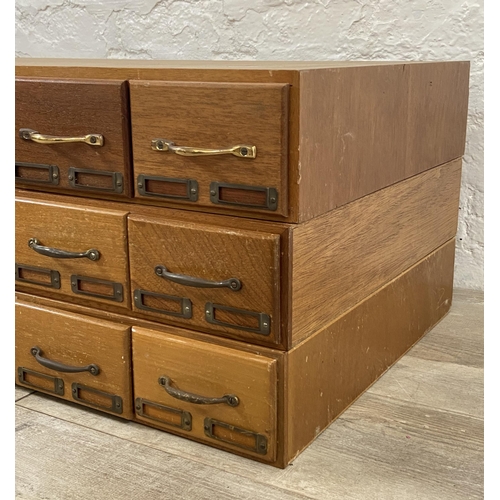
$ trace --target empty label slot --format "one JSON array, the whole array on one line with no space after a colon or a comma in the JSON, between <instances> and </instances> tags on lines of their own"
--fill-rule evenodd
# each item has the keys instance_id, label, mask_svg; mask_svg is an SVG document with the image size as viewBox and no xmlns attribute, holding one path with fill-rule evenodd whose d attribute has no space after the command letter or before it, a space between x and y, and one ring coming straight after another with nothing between
<instances>
[{"instance_id":1,"label":"empty label slot","mask_svg":"<svg viewBox=\"0 0 500 500\"><path fill-rule=\"evenodd\" d=\"M261 313L239 309L228 306L207 302L205 305L205 319L209 323L226 327L239 329L269 336L271 324L271 319L269 315Z\"/></svg>"},{"instance_id":2,"label":"empty label slot","mask_svg":"<svg viewBox=\"0 0 500 500\"><path fill-rule=\"evenodd\" d=\"M277 210L278 195L277 190L273 188L242 185L225 184L213 181L210 185L210 198L213 203L235 205L273 210Z\"/></svg>"},{"instance_id":3,"label":"empty label slot","mask_svg":"<svg viewBox=\"0 0 500 500\"><path fill-rule=\"evenodd\" d=\"M26 163L15 163L15 176L17 181L39 184L52 184L56 185L59 184L59 171L57 166L53 165L36 164Z\"/></svg>"},{"instance_id":4,"label":"empty label slot","mask_svg":"<svg viewBox=\"0 0 500 500\"><path fill-rule=\"evenodd\" d=\"M54 377L20 367L18 369L18 374L19 382L37 389L59 395L64 395L64 383L62 379Z\"/></svg>"},{"instance_id":5,"label":"empty label slot","mask_svg":"<svg viewBox=\"0 0 500 500\"><path fill-rule=\"evenodd\" d=\"M258 316L246 314L241 312L236 312L214 308L214 319L218 322L257 330L260 325Z\"/></svg>"},{"instance_id":6,"label":"empty label slot","mask_svg":"<svg viewBox=\"0 0 500 500\"><path fill-rule=\"evenodd\" d=\"M169 198L182 199L192 201L197 201L198 197L198 184L195 180L189 179L182 179L153 176L149 176L142 174L140 174L137 179L138 192L143 196L152 196Z\"/></svg>"},{"instance_id":7,"label":"empty label slot","mask_svg":"<svg viewBox=\"0 0 500 500\"><path fill-rule=\"evenodd\" d=\"M122 193L123 191L123 177L121 173L115 172L105 172L88 169L78 169L71 167L68 173L68 178L70 185L74 188L85 189L109 192Z\"/></svg>"},{"instance_id":8,"label":"empty label slot","mask_svg":"<svg viewBox=\"0 0 500 500\"><path fill-rule=\"evenodd\" d=\"M217 421L207 417L204 422L204 431L207 436L233 445L242 448L261 454L267 454L267 438L260 434L233 426L224 422Z\"/></svg>"},{"instance_id":9,"label":"empty label slot","mask_svg":"<svg viewBox=\"0 0 500 500\"><path fill-rule=\"evenodd\" d=\"M266 192L262 191L256 191L225 187L220 187L219 192L219 200L223 202L247 205L266 207L267 197Z\"/></svg>"},{"instance_id":10,"label":"empty label slot","mask_svg":"<svg viewBox=\"0 0 500 500\"><path fill-rule=\"evenodd\" d=\"M186 430L191 430L191 415L189 412L185 412L179 409L169 407L137 398L136 401L136 410L139 416L159 422L163 424L180 428Z\"/></svg>"},{"instance_id":11,"label":"empty label slot","mask_svg":"<svg viewBox=\"0 0 500 500\"><path fill-rule=\"evenodd\" d=\"M72 397L76 400L87 404L91 406L121 414L123 410L122 405L122 399L118 396L114 395L75 383L72 386Z\"/></svg>"},{"instance_id":12,"label":"empty label slot","mask_svg":"<svg viewBox=\"0 0 500 500\"><path fill-rule=\"evenodd\" d=\"M28 266L24 266L16 264L16 279L17 281L55 288L56 289L60 289L60 276L59 272L45 269Z\"/></svg>"},{"instance_id":13,"label":"empty label slot","mask_svg":"<svg viewBox=\"0 0 500 500\"><path fill-rule=\"evenodd\" d=\"M123 287L121 284L93 278L90 278L73 275L71 277L71 285L73 293L86 295L94 297L112 300L119 302L123 302Z\"/></svg>"},{"instance_id":14,"label":"empty label slot","mask_svg":"<svg viewBox=\"0 0 500 500\"><path fill-rule=\"evenodd\" d=\"M192 317L192 305L190 300L186 298L171 296L140 290L134 290L134 303L136 307L143 310L165 314L175 316L183 317L188 319Z\"/></svg>"}]
</instances>

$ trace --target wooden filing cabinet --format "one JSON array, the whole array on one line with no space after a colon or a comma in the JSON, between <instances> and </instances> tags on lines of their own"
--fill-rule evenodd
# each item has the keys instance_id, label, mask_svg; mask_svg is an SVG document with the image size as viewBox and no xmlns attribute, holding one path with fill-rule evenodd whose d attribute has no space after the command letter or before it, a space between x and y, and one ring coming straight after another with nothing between
<instances>
[{"instance_id":1,"label":"wooden filing cabinet","mask_svg":"<svg viewBox=\"0 0 500 500\"><path fill-rule=\"evenodd\" d=\"M467 62L403 63L201 63L133 61L17 60L16 76L16 383L283 468L450 309L462 155L465 142L469 66Z\"/></svg>"}]
</instances>

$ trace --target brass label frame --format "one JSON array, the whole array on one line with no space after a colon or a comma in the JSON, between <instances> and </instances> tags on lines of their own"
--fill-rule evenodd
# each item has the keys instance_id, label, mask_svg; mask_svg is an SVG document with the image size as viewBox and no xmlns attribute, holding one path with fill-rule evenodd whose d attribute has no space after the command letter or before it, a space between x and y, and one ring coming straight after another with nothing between
<instances>
[{"instance_id":1,"label":"brass label frame","mask_svg":"<svg viewBox=\"0 0 500 500\"><path fill-rule=\"evenodd\" d=\"M63 379L45 374L32 370L22 367L18 367L18 379L20 383L38 390L55 394L55 395L62 396L64 395L64 381ZM25 374L31 374L37 377L43 378L48 380L53 381L54 385L54 389L55 390L51 391L47 389L28 382L25 379Z\"/></svg>"},{"instance_id":2,"label":"brass label frame","mask_svg":"<svg viewBox=\"0 0 500 500\"><path fill-rule=\"evenodd\" d=\"M220 204L234 206L249 207L259 209L265 209L272 211L276 211L278 207L278 193L277 188L256 186L233 184L217 182L210 182L210 201L215 204ZM220 197L220 188L224 188L242 190L257 192L263 192L266 196L266 200L264 205L221 200Z\"/></svg>"},{"instance_id":3,"label":"brass label frame","mask_svg":"<svg viewBox=\"0 0 500 500\"><path fill-rule=\"evenodd\" d=\"M206 417L204 420L204 432L207 437L229 444L233 446L257 453L261 455L266 455L268 451L268 441L266 436L246 429L243 429L221 421ZM255 447L250 447L216 436L213 431L214 426L218 426L243 435L247 437L251 437L255 439Z\"/></svg>"},{"instance_id":4,"label":"brass label frame","mask_svg":"<svg viewBox=\"0 0 500 500\"><path fill-rule=\"evenodd\" d=\"M116 414L123 414L123 401L120 396L111 394L82 384L76 383L72 383L72 398L77 401L86 405L96 408L112 412ZM89 402L79 396L79 390L85 391L105 397L109 398L110 402L110 406L105 406Z\"/></svg>"},{"instance_id":5,"label":"brass label frame","mask_svg":"<svg viewBox=\"0 0 500 500\"><path fill-rule=\"evenodd\" d=\"M53 185L55 186L59 185L60 179L60 175L58 166L49 164L43 164L24 162L15 162L15 182L23 183L27 184L44 185ZM35 170L46 170L48 178L47 180L32 179L28 179L24 178L18 176L18 168L20 167L31 168Z\"/></svg>"},{"instance_id":6,"label":"brass label frame","mask_svg":"<svg viewBox=\"0 0 500 500\"><path fill-rule=\"evenodd\" d=\"M192 179L171 178L160 176L154 176L143 174L139 174L137 177L137 189L140 195L143 196L157 197L178 200L184 200L197 203L199 190L198 183L196 180ZM184 184L186 187L186 196L176 195L171 195L160 193L156 193L146 190L146 184L148 180L154 181L178 184Z\"/></svg>"},{"instance_id":7,"label":"brass label frame","mask_svg":"<svg viewBox=\"0 0 500 500\"><path fill-rule=\"evenodd\" d=\"M91 169L85 169L73 167L70 167L68 171L68 180L71 187L76 189L103 192L122 194L123 192L123 176L121 172L103 171ZM95 186L82 185L77 183L77 174L87 174L91 175L111 177L112 182L112 186L111 188Z\"/></svg>"},{"instance_id":8,"label":"brass label frame","mask_svg":"<svg viewBox=\"0 0 500 500\"><path fill-rule=\"evenodd\" d=\"M157 422L187 431L192 431L192 415L188 412L180 409L167 406L138 397L135 400L135 410L137 414L143 418ZM178 425L148 415L144 413L144 407L145 405L157 408L162 411L180 416L180 424Z\"/></svg>"},{"instance_id":9,"label":"brass label frame","mask_svg":"<svg viewBox=\"0 0 500 500\"><path fill-rule=\"evenodd\" d=\"M271 328L271 319L268 314L245 310L210 302L205 303L205 319L208 323L216 325L255 333L266 336L270 334ZM258 328L253 328L216 320L214 312L217 309L241 315L246 315L254 317L258 320Z\"/></svg>"},{"instance_id":10,"label":"brass label frame","mask_svg":"<svg viewBox=\"0 0 500 500\"><path fill-rule=\"evenodd\" d=\"M137 289L133 291L134 304L138 309L150 312L153 312L186 319L192 319L192 303L189 298L167 295L149 291L140 289ZM173 301L178 303L180 308L179 312L160 309L150 307L143 304L143 296L150 296Z\"/></svg>"},{"instance_id":11,"label":"brass label frame","mask_svg":"<svg viewBox=\"0 0 500 500\"><path fill-rule=\"evenodd\" d=\"M61 285L60 273L58 271L21 264L15 263L16 276L15 280L22 283L27 283L36 285L40 286L44 286L49 288L60 289ZM48 275L50 278L50 283L43 282L39 282L21 277L21 270L25 269L29 271L39 272L39 273Z\"/></svg>"},{"instance_id":12,"label":"brass label frame","mask_svg":"<svg viewBox=\"0 0 500 500\"><path fill-rule=\"evenodd\" d=\"M123 302L124 298L123 289L123 285L119 283L105 280L78 275L71 275L70 279L72 292L77 294L109 300L117 302ZM93 283L111 286L113 291L113 295L105 295L93 292L82 290L78 288L80 282L84 282Z\"/></svg>"}]
</instances>

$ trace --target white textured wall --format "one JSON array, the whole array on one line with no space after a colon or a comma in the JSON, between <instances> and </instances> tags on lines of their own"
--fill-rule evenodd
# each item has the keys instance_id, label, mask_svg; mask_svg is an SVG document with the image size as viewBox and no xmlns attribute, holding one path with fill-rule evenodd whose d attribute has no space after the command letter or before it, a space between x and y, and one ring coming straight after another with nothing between
<instances>
[{"instance_id":1,"label":"white textured wall","mask_svg":"<svg viewBox=\"0 0 500 500\"><path fill-rule=\"evenodd\" d=\"M461 207L458 233L455 286L483 289L483 3L475 0L143 0L16 0L16 53L23 57L59 57L181 59L336 60L471 60L471 72L468 131L462 182Z\"/></svg>"}]
</instances>

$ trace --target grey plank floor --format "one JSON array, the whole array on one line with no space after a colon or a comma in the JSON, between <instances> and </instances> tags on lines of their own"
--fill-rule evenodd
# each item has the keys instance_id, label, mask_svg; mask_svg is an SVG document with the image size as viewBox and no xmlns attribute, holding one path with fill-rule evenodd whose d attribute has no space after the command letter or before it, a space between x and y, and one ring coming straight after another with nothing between
<instances>
[{"instance_id":1,"label":"grey plank floor","mask_svg":"<svg viewBox=\"0 0 500 500\"><path fill-rule=\"evenodd\" d=\"M279 470L143 426L16 387L16 498L30 500L114 499L159 500L172 498L193 500L256 499L362 499L377 500L470 499L483 498L483 296L479 292L456 290L452 309L448 316L429 333L322 434L286 470Z\"/></svg>"}]
</instances>

